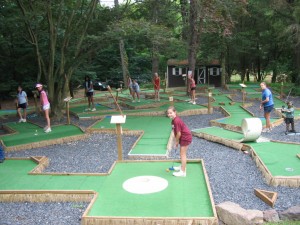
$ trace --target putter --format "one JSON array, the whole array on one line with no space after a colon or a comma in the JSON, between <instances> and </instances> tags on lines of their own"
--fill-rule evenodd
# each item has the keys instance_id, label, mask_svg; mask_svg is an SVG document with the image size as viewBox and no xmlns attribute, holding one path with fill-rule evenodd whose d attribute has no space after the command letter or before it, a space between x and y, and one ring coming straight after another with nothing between
<instances>
[{"instance_id":1,"label":"putter","mask_svg":"<svg viewBox=\"0 0 300 225\"><path fill-rule=\"evenodd\" d=\"M172 164L172 165L169 169L170 171L174 171L175 170L174 167L174 160ZM175 156L177 153L177 147L175 147Z\"/></svg>"},{"instance_id":2,"label":"putter","mask_svg":"<svg viewBox=\"0 0 300 225\"><path fill-rule=\"evenodd\" d=\"M286 99L285 102L286 104L288 101L288 99L290 95L293 88L294 88L293 86L290 90Z\"/></svg>"}]
</instances>

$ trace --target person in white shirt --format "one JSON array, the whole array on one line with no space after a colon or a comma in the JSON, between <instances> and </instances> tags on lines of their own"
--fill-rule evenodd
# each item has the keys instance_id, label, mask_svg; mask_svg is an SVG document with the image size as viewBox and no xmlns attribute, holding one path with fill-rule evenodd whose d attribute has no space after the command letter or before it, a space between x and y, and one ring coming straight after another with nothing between
<instances>
[{"instance_id":1,"label":"person in white shirt","mask_svg":"<svg viewBox=\"0 0 300 225\"><path fill-rule=\"evenodd\" d=\"M26 110L28 106L28 100L27 95L25 91L23 91L21 86L18 86L17 93L17 110L19 117L19 123L22 122L26 122L27 113ZM21 110L23 110L23 116L21 111Z\"/></svg>"}]
</instances>

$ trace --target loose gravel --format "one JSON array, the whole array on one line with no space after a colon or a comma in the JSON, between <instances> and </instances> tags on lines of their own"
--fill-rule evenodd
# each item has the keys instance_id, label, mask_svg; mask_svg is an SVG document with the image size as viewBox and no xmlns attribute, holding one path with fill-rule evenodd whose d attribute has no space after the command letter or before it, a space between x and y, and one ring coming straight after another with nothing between
<instances>
[{"instance_id":1,"label":"loose gravel","mask_svg":"<svg viewBox=\"0 0 300 225\"><path fill-rule=\"evenodd\" d=\"M40 225L44 224L51 225L72 225L81 224L81 216L87 208L88 203L84 203L78 202L74 203L70 202L42 203L32 203L27 202L23 203L0 203L0 225Z\"/></svg>"},{"instance_id":2,"label":"loose gravel","mask_svg":"<svg viewBox=\"0 0 300 225\"><path fill-rule=\"evenodd\" d=\"M215 204L227 201L231 201L241 205L244 209L251 209L266 210L271 208L254 195L254 188L278 192L278 198L274 207L277 211L284 210L295 205L299 205L300 193L300 188L276 187L269 186L264 182L264 178L249 155L222 145L204 140L197 137L193 137L193 141L188 150L188 159L203 158L208 175ZM76 172L91 173L95 172L100 173L107 172L111 165L117 158L116 136L108 134L92 134L85 140L28 150L7 153L6 157L27 157L35 155L44 155L50 158L50 164L45 172ZM78 210L78 207L72 207L76 203L46 203L42 204L30 203L0 203L0 224L42 224L38 222L43 220L43 224L80 224L80 218L86 206L86 205ZM209 115L187 116L182 118L191 130L210 126L209 121L215 119L224 117L219 111L215 110L213 114ZM289 136L284 134L285 126L283 123L282 125L275 127L271 133L264 133L263 136L275 140L279 140L295 142L299 142L300 136ZM138 138L134 136L123 136L123 156L126 160L127 155L133 144ZM75 118L72 118L72 122L78 124L84 129L96 121L79 121ZM258 103L254 101L254 105L248 109L260 118L260 113ZM171 159L179 159L179 152L172 151L170 155ZM45 215L42 219L39 216L32 221L26 222L26 219L37 216L37 214ZM63 220L58 218L57 211L68 217ZM196 103L201 104L205 103L206 98L198 98ZM43 124L43 118L31 118L39 123ZM295 105L300 103L299 97L293 100ZM300 126L299 122L296 122L296 131ZM22 223L16 223L19 216ZM59 208L62 204L70 204L66 206ZM9 212L7 217L1 217ZM49 208L54 205L54 210Z\"/></svg>"}]
</instances>

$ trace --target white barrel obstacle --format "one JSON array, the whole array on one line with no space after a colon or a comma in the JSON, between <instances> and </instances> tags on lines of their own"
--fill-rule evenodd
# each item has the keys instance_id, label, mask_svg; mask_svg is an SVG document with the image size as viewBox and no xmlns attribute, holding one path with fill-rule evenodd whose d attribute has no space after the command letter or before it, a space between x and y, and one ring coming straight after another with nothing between
<instances>
[{"instance_id":1,"label":"white barrel obstacle","mask_svg":"<svg viewBox=\"0 0 300 225\"><path fill-rule=\"evenodd\" d=\"M244 137L244 138L239 141L241 142L251 142L255 141L260 137L262 130L262 124L261 119L257 118L246 118L242 120L242 122L241 126Z\"/></svg>"}]
</instances>

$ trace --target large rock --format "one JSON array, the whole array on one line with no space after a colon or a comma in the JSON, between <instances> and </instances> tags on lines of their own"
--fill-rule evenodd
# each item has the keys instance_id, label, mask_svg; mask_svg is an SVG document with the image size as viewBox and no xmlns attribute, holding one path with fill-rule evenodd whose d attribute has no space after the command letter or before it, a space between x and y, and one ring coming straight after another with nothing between
<instances>
[{"instance_id":1,"label":"large rock","mask_svg":"<svg viewBox=\"0 0 300 225\"><path fill-rule=\"evenodd\" d=\"M243 224L244 225L248 225L263 224L263 212L259 210L246 210L241 207L237 204L229 201L220 204L216 206L216 209L219 219L223 222L228 225L239 225Z\"/></svg>"},{"instance_id":2,"label":"large rock","mask_svg":"<svg viewBox=\"0 0 300 225\"><path fill-rule=\"evenodd\" d=\"M263 213L264 217L264 221L271 222L278 222L280 221L279 216L276 210L272 209L270 210L264 211Z\"/></svg>"},{"instance_id":3,"label":"large rock","mask_svg":"<svg viewBox=\"0 0 300 225\"><path fill-rule=\"evenodd\" d=\"M284 211L280 212L279 211L279 216L281 220L293 220L297 221L299 220L300 222L300 205L298 205L296 206L290 207L290 208Z\"/></svg>"}]
</instances>

